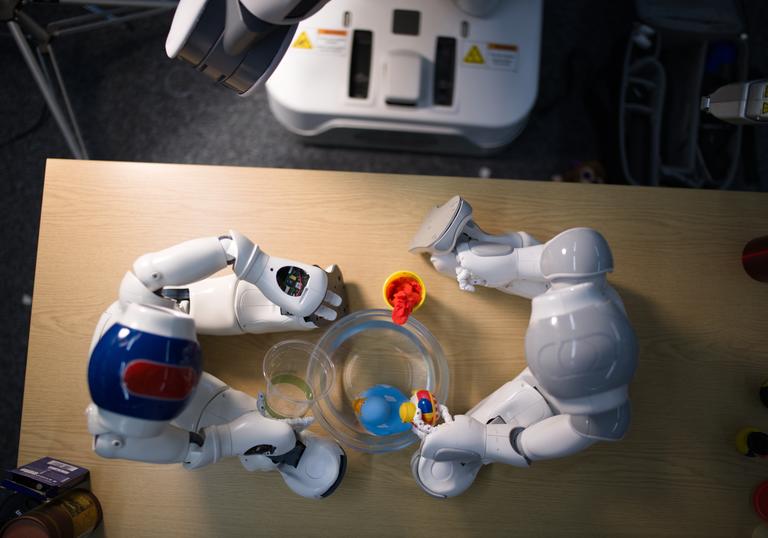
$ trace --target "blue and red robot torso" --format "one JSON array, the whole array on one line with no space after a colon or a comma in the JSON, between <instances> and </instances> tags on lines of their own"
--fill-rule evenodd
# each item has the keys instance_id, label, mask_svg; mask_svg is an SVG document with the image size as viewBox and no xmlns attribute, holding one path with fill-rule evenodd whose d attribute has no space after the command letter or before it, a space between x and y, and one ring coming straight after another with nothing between
<instances>
[{"instance_id":1,"label":"blue and red robot torso","mask_svg":"<svg viewBox=\"0 0 768 538\"><path fill-rule=\"evenodd\" d=\"M193 393L202 373L202 361L199 343L195 341L158 335L116 323L105 332L99 340L91 355L88 371L89 388L93 402L102 409L122 415L148 420L167 421L177 417L184 409Z\"/></svg>"}]
</instances>

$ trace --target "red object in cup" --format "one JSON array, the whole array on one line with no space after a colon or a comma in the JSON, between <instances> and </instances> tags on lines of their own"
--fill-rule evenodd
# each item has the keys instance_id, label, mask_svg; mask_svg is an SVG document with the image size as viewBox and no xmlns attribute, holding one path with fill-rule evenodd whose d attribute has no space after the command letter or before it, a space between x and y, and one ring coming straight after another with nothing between
<instances>
[{"instance_id":1,"label":"red object in cup","mask_svg":"<svg viewBox=\"0 0 768 538\"><path fill-rule=\"evenodd\" d=\"M414 280L406 278L401 278L392 283L392 292L391 296L393 308L392 318L394 323L401 325L407 322L408 318L421 299L421 286Z\"/></svg>"},{"instance_id":2,"label":"red object in cup","mask_svg":"<svg viewBox=\"0 0 768 538\"><path fill-rule=\"evenodd\" d=\"M385 282L383 291L385 300L392 309L392 319L395 324L401 325L405 324L413 311L423 303L426 295L424 284L416 274L409 271L399 271L391 275Z\"/></svg>"}]
</instances>

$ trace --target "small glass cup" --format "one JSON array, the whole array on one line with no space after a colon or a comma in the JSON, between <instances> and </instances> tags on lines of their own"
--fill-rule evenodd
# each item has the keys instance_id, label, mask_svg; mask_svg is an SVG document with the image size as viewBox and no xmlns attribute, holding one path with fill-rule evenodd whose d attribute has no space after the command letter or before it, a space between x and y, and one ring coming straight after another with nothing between
<instances>
[{"instance_id":1,"label":"small glass cup","mask_svg":"<svg viewBox=\"0 0 768 538\"><path fill-rule=\"evenodd\" d=\"M298 340L286 340L275 345L266 353L263 365L263 372L266 382L265 407L270 416L280 419L302 417L309 411L313 404L327 395L335 382L335 367L325 352L309 342Z\"/></svg>"}]
</instances>

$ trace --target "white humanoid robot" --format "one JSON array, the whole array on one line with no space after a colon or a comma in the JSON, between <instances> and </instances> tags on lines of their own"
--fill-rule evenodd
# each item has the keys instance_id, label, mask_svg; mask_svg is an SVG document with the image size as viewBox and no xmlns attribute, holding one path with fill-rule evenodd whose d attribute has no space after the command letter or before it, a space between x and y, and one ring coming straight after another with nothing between
<instances>
[{"instance_id":1,"label":"white humanoid robot","mask_svg":"<svg viewBox=\"0 0 768 538\"><path fill-rule=\"evenodd\" d=\"M460 289L472 292L477 284L532 299L532 312L524 346L528 367L465 414L435 428L424 440L412 459L412 471L421 488L434 497L454 497L469 488L483 464L499 462L525 468L535 461L563 457L578 452L600 440L619 440L626 432L630 419L628 387L637 366L637 343L620 297L605 278L613 268L612 254L603 236L589 228L568 229L542 245L525 232L489 236L472 221L472 206L458 196L431 211L410 245L413 253L428 252L435 269L458 280Z\"/></svg>"},{"instance_id":2,"label":"white humanoid robot","mask_svg":"<svg viewBox=\"0 0 768 538\"><path fill-rule=\"evenodd\" d=\"M196 334L233 334L314 329L346 314L346 298L341 273L334 265L327 269L269 256L244 236L232 230L227 235L192 240L138 258L120 285L119 298L101 317L92 340L88 376L92 402L86 410L89 431L94 437L93 448L100 456L156 463L181 463L188 469L198 468L229 456L238 456L246 470L279 471L291 490L305 497L318 498L330 495L343 479L347 458L338 444L303 431L312 419L275 420L264 415L258 399L233 389L203 370ZM214 278L207 277L231 265L233 275Z\"/></svg>"}]
</instances>

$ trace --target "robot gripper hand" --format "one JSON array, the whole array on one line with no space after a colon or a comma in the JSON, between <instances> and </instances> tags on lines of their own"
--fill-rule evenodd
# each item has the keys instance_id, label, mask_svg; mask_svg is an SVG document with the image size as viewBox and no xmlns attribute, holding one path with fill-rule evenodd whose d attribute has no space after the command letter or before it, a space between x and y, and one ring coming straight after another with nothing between
<instances>
[{"instance_id":1,"label":"robot gripper hand","mask_svg":"<svg viewBox=\"0 0 768 538\"><path fill-rule=\"evenodd\" d=\"M473 482L480 468L486 463L499 462L521 467L528 467L528 462L525 457L518 453L513 444L513 426L506 424L485 424L468 415L457 415L452 422L447 422L436 427L434 431L424 437L419 451L414 454L411 463L411 470L418 484L430 495L440 498L453 497L465 491Z\"/></svg>"},{"instance_id":2,"label":"robot gripper hand","mask_svg":"<svg viewBox=\"0 0 768 538\"><path fill-rule=\"evenodd\" d=\"M263 471L278 470L289 488L299 495L310 498L325 498L338 487L344 476L346 468L346 455L339 445L330 440L318 437L307 431L298 432L287 422L263 417L259 411L252 411L241 416L230 423L206 427L198 436L192 436L184 466L189 469L199 468L229 456L238 456L243 466L250 471Z\"/></svg>"}]
</instances>

